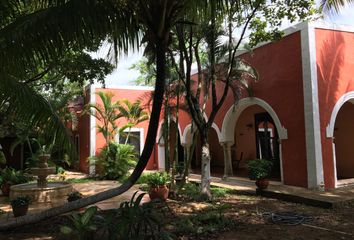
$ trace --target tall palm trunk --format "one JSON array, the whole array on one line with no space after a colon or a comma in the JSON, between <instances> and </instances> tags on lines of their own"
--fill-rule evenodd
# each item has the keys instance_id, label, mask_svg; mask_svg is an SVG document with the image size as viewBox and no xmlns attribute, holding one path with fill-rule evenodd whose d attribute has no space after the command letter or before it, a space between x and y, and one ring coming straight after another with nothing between
<instances>
[{"instance_id":1,"label":"tall palm trunk","mask_svg":"<svg viewBox=\"0 0 354 240\"><path fill-rule=\"evenodd\" d=\"M145 145L140 158L131 176L119 187L102 192L86 198L64 204L64 205L46 210L42 212L12 219L0 224L0 231L20 226L22 225L34 223L45 219L51 217L63 214L71 211L80 208L114 197L120 195L130 189L141 175L148 162L155 144L156 135L158 127L164 91L166 72L165 66L166 62L166 51L167 47L166 40L160 38L156 40L156 78L155 91L152 110Z\"/></svg>"}]
</instances>

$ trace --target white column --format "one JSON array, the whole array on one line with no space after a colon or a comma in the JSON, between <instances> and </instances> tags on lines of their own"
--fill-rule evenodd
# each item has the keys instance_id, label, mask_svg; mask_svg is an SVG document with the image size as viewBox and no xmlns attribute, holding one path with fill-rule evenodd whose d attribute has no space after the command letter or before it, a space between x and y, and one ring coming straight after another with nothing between
<instances>
[{"instance_id":1,"label":"white column","mask_svg":"<svg viewBox=\"0 0 354 240\"><path fill-rule=\"evenodd\" d=\"M227 142L223 143L222 143L224 154L224 172L223 179L227 179L228 177L232 177L233 175L232 161L231 156L231 143Z\"/></svg>"},{"instance_id":2,"label":"white column","mask_svg":"<svg viewBox=\"0 0 354 240\"><path fill-rule=\"evenodd\" d=\"M158 170L160 171L164 171L165 169L165 145L163 141L160 141L160 143L158 143Z\"/></svg>"},{"instance_id":3,"label":"white column","mask_svg":"<svg viewBox=\"0 0 354 240\"><path fill-rule=\"evenodd\" d=\"M301 32L302 60L303 81L304 103L305 122L306 144L307 164L308 184L308 188L319 189L324 189L324 179L322 153L321 134L318 97L317 69L315 33L315 28L308 22L307 25Z\"/></svg>"}]
</instances>

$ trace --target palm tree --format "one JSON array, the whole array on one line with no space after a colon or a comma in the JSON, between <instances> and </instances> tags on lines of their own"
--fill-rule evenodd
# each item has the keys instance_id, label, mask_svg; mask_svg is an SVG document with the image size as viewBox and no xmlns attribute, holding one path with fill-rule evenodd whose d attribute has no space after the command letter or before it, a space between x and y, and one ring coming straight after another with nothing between
<instances>
[{"instance_id":1,"label":"palm tree","mask_svg":"<svg viewBox=\"0 0 354 240\"><path fill-rule=\"evenodd\" d=\"M144 148L136 167L127 181L120 186L102 193L57 207L43 212L14 219L0 224L0 230L35 222L104 200L121 194L129 189L140 176L148 161L153 149L157 131L164 92L166 73L166 54L170 41L170 31L176 22L180 20L186 10L197 12L203 12L208 1L162 0L141 0L135 1L123 0L119 1L113 0L60 0L56 1L46 0L2 0L0 6L0 95L10 102L16 98L17 104L13 104L13 109L24 114L28 118L33 117L42 121L48 120L48 115L40 114L44 107L32 106L35 114L29 113L24 105L35 97L20 81L30 68L39 63L46 65L52 59L59 58L67 48L83 49L107 38L112 44L112 52L116 54L127 52L130 47L137 47L142 39L147 42L147 47L153 51L156 65L156 80L153 104L148 131ZM8 95L7 94L17 88L21 95L16 93ZM15 74L18 78L11 77ZM46 109L50 109L46 104Z\"/></svg>"},{"instance_id":2,"label":"palm tree","mask_svg":"<svg viewBox=\"0 0 354 240\"><path fill-rule=\"evenodd\" d=\"M345 6L346 4L354 2L354 0L322 0L321 2L321 6L322 10L327 11L334 9L337 13L339 12L341 7Z\"/></svg>"},{"instance_id":3,"label":"palm tree","mask_svg":"<svg viewBox=\"0 0 354 240\"><path fill-rule=\"evenodd\" d=\"M109 142L113 140L116 134L118 127L116 124L116 120L117 120L122 116L118 112L120 106L119 101L113 102L112 99L114 94L110 92L100 92L96 93L100 98L103 104L89 104L86 106L92 115L98 120L102 122L102 125L97 126L99 132L103 134L107 147Z\"/></svg>"},{"instance_id":4,"label":"palm tree","mask_svg":"<svg viewBox=\"0 0 354 240\"><path fill-rule=\"evenodd\" d=\"M128 99L125 99L121 100L119 105L118 108L120 115L121 116L127 119L127 124L122 128L124 129L128 128L128 135L127 133L125 144L127 144L130 136L131 130L131 128L139 124L140 123L145 121L149 119L149 116L147 112L142 108L140 100L135 101L137 102L131 103Z\"/></svg>"}]
</instances>

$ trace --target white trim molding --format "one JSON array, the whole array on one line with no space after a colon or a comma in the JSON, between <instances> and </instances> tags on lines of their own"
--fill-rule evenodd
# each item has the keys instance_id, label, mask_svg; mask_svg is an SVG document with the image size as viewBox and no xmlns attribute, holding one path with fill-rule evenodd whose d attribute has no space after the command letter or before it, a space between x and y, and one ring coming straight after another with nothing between
<instances>
[{"instance_id":1,"label":"white trim molding","mask_svg":"<svg viewBox=\"0 0 354 240\"><path fill-rule=\"evenodd\" d=\"M341 97L338 100L333 108L331 115L330 120L326 128L326 136L327 138L331 138L333 139L334 135L335 122L337 117L338 113L343 105L347 102L350 102L354 104L354 91L352 91L345 94ZM333 170L334 176L335 188L339 187L337 186L339 181L337 177L337 165L335 144L333 140L332 139L333 162Z\"/></svg>"},{"instance_id":2,"label":"white trim molding","mask_svg":"<svg viewBox=\"0 0 354 240\"><path fill-rule=\"evenodd\" d=\"M305 129L307 164L308 184L308 188L318 189L322 190L324 187L324 179L323 166L322 151L321 136L320 119L318 97L317 69L316 50L315 26L312 24L306 22L306 26L301 32L302 63L303 81L304 105Z\"/></svg>"},{"instance_id":3,"label":"white trim molding","mask_svg":"<svg viewBox=\"0 0 354 240\"><path fill-rule=\"evenodd\" d=\"M326 137L328 138L332 138L334 134L335 121L339 111L343 105L345 103L349 101L350 102L354 103L354 90L343 95L336 103L332 111L330 121L327 126L326 129Z\"/></svg>"},{"instance_id":4,"label":"white trim molding","mask_svg":"<svg viewBox=\"0 0 354 240\"><path fill-rule=\"evenodd\" d=\"M159 170L165 170L165 165L166 167L165 160L165 142L163 137L161 128L164 121L161 121L157 132L156 142L158 146L158 166ZM181 142L182 145L182 133L179 123L178 126L178 130ZM172 116L171 121L174 121L176 124L176 118Z\"/></svg>"},{"instance_id":5,"label":"white trim molding","mask_svg":"<svg viewBox=\"0 0 354 240\"><path fill-rule=\"evenodd\" d=\"M91 113L90 118L90 157L92 157L96 155L96 119ZM96 89L94 85L92 85L89 87L90 93L90 104L95 104L96 102L96 98L95 89ZM93 175L94 173L95 175L95 163L94 163L91 161L89 161L89 174ZM94 111L96 110L91 110Z\"/></svg>"},{"instance_id":6,"label":"white trim molding","mask_svg":"<svg viewBox=\"0 0 354 240\"><path fill-rule=\"evenodd\" d=\"M287 129L283 127L277 115L273 109L268 103L263 100L259 98L253 97L248 97L240 100L237 104L230 107L225 116L222 125L221 138L222 136L221 142L227 143L233 146L234 140L235 128L238 120L244 110L251 106L256 105L262 107L272 118L274 122L279 138L279 154L280 164L281 182L284 183L283 174L283 169L282 146L282 140L288 139Z\"/></svg>"},{"instance_id":7,"label":"white trim molding","mask_svg":"<svg viewBox=\"0 0 354 240\"><path fill-rule=\"evenodd\" d=\"M140 149L140 154L142 154L142 151L144 147L145 138L144 135L144 128L140 127L133 127L129 129L125 129L124 132L129 132L134 133L139 132ZM120 141L120 138L119 131L116 136L116 140L119 144Z\"/></svg>"},{"instance_id":8,"label":"white trim molding","mask_svg":"<svg viewBox=\"0 0 354 240\"><path fill-rule=\"evenodd\" d=\"M268 103L263 100L259 98L253 97L242 98L236 105L231 106L225 115L222 125L221 138L220 142L227 142L234 143L234 134L236 123L238 119L244 110L250 106L257 105L265 109L269 113L272 118L277 129L278 135L279 135L279 139L283 140L288 138L287 129L283 127L277 115L273 109Z\"/></svg>"}]
</instances>

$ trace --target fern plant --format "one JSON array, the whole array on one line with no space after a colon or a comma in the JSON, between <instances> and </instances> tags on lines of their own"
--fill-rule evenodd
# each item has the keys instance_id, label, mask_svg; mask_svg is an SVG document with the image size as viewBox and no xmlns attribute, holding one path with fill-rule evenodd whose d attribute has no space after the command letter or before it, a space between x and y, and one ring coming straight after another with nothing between
<instances>
[{"instance_id":1,"label":"fern plant","mask_svg":"<svg viewBox=\"0 0 354 240\"><path fill-rule=\"evenodd\" d=\"M134 149L134 146L130 145L119 144L115 142L109 142L107 146L104 147L99 155L95 158L96 162L101 170L100 176L105 179L116 180L121 178L125 176L131 168L133 168L136 164L137 158L136 153Z\"/></svg>"}]
</instances>

